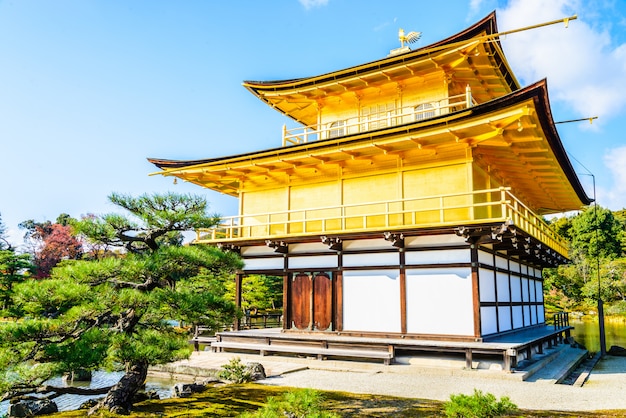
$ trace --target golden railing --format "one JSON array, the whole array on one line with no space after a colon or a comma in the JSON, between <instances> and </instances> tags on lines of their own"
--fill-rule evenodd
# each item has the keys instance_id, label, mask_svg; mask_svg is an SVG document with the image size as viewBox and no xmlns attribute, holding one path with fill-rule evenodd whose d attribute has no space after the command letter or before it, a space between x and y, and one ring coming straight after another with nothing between
<instances>
[{"instance_id":1,"label":"golden railing","mask_svg":"<svg viewBox=\"0 0 626 418\"><path fill-rule=\"evenodd\" d=\"M339 124L328 123L288 129L283 125L282 140L282 145L287 146L359 133L426 119L471 107L476 104L471 95L471 91L468 85L465 93L421 104L426 106L412 105L379 112L343 121Z\"/></svg>"},{"instance_id":2,"label":"golden railing","mask_svg":"<svg viewBox=\"0 0 626 418\"><path fill-rule=\"evenodd\" d=\"M197 243L233 242L254 239L283 239L289 237L389 230L453 226L467 226L508 222L512 224L564 256L568 256L568 247L566 241L549 227L541 217L537 215L512 194L509 188L499 188L471 192L440 195L418 198L325 207L302 210L294 210L242 215L223 218L221 224L214 228L197 230Z\"/></svg>"}]
</instances>

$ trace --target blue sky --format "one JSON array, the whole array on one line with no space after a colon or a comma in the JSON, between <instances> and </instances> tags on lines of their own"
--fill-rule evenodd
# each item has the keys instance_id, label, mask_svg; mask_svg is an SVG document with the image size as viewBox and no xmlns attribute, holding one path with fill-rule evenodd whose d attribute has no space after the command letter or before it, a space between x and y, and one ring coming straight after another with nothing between
<instances>
[{"instance_id":1,"label":"blue sky","mask_svg":"<svg viewBox=\"0 0 626 418\"><path fill-rule=\"evenodd\" d=\"M115 209L106 198L112 192L136 194L172 191L205 195L213 211L225 216L237 214L237 200L181 181L175 186L170 178L147 175L157 170L145 158L190 159L216 157L280 146L282 125L290 121L255 98L241 86L241 81L288 79L324 73L385 57L391 49L398 47L398 28L423 32L418 48L460 31L496 9L500 32L577 14L576 21L506 36L501 43L511 66L523 86L547 77L554 121L599 116L592 125L587 122L559 125L559 134L590 197L593 193L590 171L595 175L598 204L616 210L626 207L626 0L531 0L373 1L351 0L195 1L151 0L0 0L0 214L14 244L20 244L22 232L16 226L25 219L53 220L62 212L77 217L89 213L106 213Z\"/></svg>"}]
</instances>

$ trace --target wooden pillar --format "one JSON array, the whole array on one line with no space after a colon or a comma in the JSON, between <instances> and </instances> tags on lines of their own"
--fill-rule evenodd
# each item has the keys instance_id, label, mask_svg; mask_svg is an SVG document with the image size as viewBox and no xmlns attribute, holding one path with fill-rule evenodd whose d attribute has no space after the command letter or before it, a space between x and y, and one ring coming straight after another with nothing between
<instances>
[{"instance_id":1,"label":"wooden pillar","mask_svg":"<svg viewBox=\"0 0 626 418\"><path fill-rule=\"evenodd\" d=\"M467 370L471 370L473 366L473 356L472 349L470 348L466 348L465 351L465 367Z\"/></svg>"},{"instance_id":2,"label":"wooden pillar","mask_svg":"<svg viewBox=\"0 0 626 418\"><path fill-rule=\"evenodd\" d=\"M405 255L404 248L399 248L399 259L400 269L399 273L400 297L400 307L401 331L402 335L407 333L407 320L406 315L407 311L406 288L406 280L405 259Z\"/></svg>"},{"instance_id":3,"label":"wooden pillar","mask_svg":"<svg viewBox=\"0 0 626 418\"><path fill-rule=\"evenodd\" d=\"M471 244L470 248L471 266L471 277L473 313L474 333L474 337L477 339L481 338L481 324L480 305L479 282L479 273L478 250L476 244Z\"/></svg>"},{"instance_id":4,"label":"wooden pillar","mask_svg":"<svg viewBox=\"0 0 626 418\"><path fill-rule=\"evenodd\" d=\"M235 277L235 293L236 291L235 300L236 306L239 310L241 309L242 295L242 287L243 273L237 273ZM240 328L240 319L241 318L237 317L234 323L234 328L237 332Z\"/></svg>"},{"instance_id":5,"label":"wooden pillar","mask_svg":"<svg viewBox=\"0 0 626 418\"><path fill-rule=\"evenodd\" d=\"M335 275L333 283L334 287L334 303L335 307L334 322L334 331L343 331L343 276L341 271L338 271Z\"/></svg>"},{"instance_id":6,"label":"wooden pillar","mask_svg":"<svg viewBox=\"0 0 626 418\"><path fill-rule=\"evenodd\" d=\"M289 273L285 273L283 277L283 322L282 326L283 330L289 329L289 324L291 323L290 312L290 305L291 301L290 297L291 281L291 277Z\"/></svg>"},{"instance_id":7,"label":"wooden pillar","mask_svg":"<svg viewBox=\"0 0 626 418\"><path fill-rule=\"evenodd\" d=\"M335 310L334 315L334 331L343 331L343 262L343 252L339 250L337 254L338 258L337 260L338 270L335 275L333 283L334 289L333 293Z\"/></svg>"}]
</instances>

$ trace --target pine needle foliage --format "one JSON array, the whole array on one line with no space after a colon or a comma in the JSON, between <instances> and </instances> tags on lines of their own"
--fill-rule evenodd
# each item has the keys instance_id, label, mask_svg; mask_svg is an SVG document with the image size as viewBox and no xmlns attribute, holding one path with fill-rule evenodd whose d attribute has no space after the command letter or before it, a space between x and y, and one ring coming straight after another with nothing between
<instances>
[{"instance_id":1,"label":"pine needle foliage","mask_svg":"<svg viewBox=\"0 0 626 418\"><path fill-rule=\"evenodd\" d=\"M491 418L503 416L517 411L517 406L511 402L509 398L505 396L499 400L492 394L483 392L479 390L475 389L473 395L457 394L450 395L450 400L444 404L445 413L447 417L456 418Z\"/></svg>"}]
</instances>

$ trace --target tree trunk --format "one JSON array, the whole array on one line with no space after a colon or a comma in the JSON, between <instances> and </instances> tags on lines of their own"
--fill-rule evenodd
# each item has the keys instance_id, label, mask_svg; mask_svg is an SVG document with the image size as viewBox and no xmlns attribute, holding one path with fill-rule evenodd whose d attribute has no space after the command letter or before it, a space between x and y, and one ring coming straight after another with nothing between
<instances>
[{"instance_id":1,"label":"tree trunk","mask_svg":"<svg viewBox=\"0 0 626 418\"><path fill-rule=\"evenodd\" d=\"M95 412L99 409L106 409L113 413L120 414L128 414L132 406L132 402L135 395L143 386L147 376L148 362L143 362L133 364L120 381L111 388L103 400L88 413L91 414Z\"/></svg>"}]
</instances>

